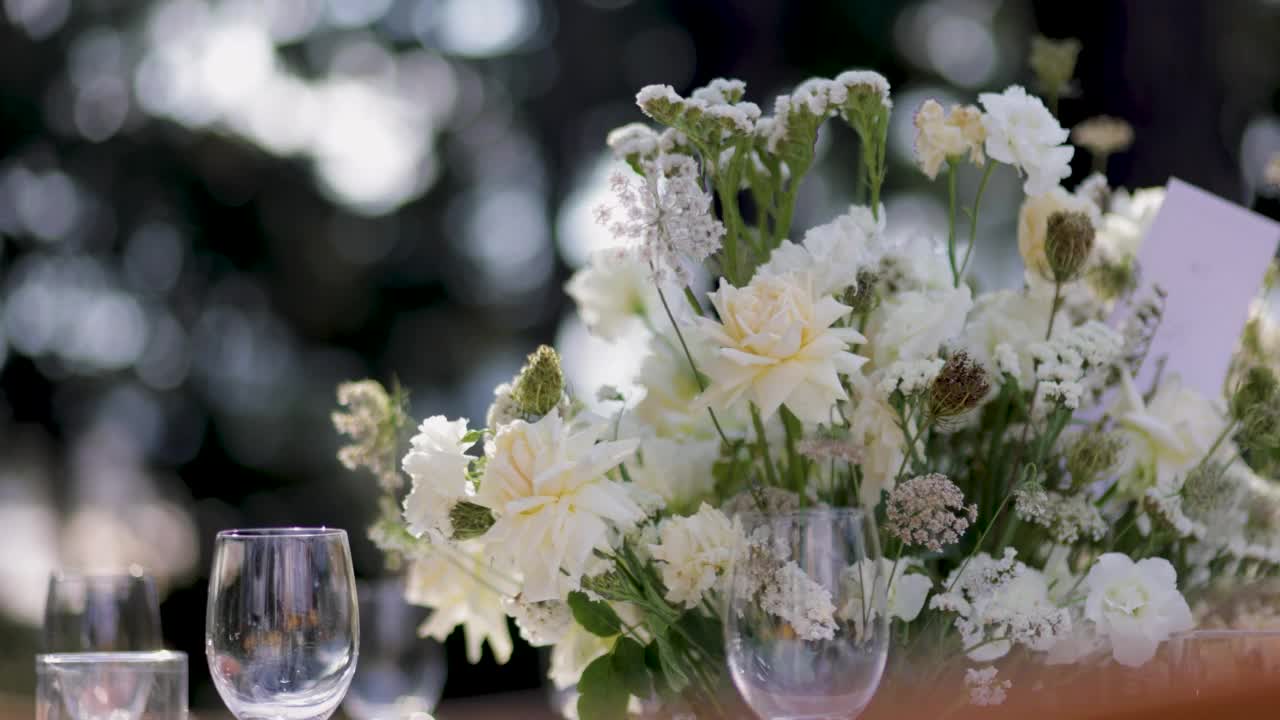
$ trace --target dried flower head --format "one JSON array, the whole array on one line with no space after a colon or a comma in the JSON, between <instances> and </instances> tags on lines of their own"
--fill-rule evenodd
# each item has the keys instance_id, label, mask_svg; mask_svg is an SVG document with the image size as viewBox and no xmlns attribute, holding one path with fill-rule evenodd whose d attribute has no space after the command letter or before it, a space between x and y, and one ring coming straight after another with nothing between
<instances>
[{"instance_id":1,"label":"dried flower head","mask_svg":"<svg viewBox=\"0 0 1280 720\"><path fill-rule=\"evenodd\" d=\"M1078 39L1070 38L1055 40L1037 34L1032 38L1029 62L1043 92L1052 97L1060 97L1068 93L1082 45Z\"/></svg>"},{"instance_id":2,"label":"dried flower head","mask_svg":"<svg viewBox=\"0 0 1280 720\"><path fill-rule=\"evenodd\" d=\"M1134 128L1123 119L1103 115L1090 118L1076 125L1071 132L1072 139L1077 145L1086 149L1097 158L1105 158L1111 154L1126 150L1132 145L1134 138Z\"/></svg>"},{"instance_id":3,"label":"dried flower head","mask_svg":"<svg viewBox=\"0 0 1280 720\"><path fill-rule=\"evenodd\" d=\"M981 669L971 668L966 670L965 684L969 689L970 704L977 706L994 706L1003 704L1007 697L1007 690L1012 689L1012 682L1008 680L997 680L998 670L994 665Z\"/></svg>"},{"instance_id":4,"label":"dried flower head","mask_svg":"<svg viewBox=\"0 0 1280 720\"><path fill-rule=\"evenodd\" d=\"M1236 480L1228 474L1228 464L1211 459L1197 465L1186 477L1181 489L1182 509L1187 516L1208 526L1218 525L1215 521L1236 508L1239 500L1241 488Z\"/></svg>"},{"instance_id":5,"label":"dried flower head","mask_svg":"<svg viewBox=\"0 0 1280 720\"><path fill-rule=\"evenodd\" d=\"M1066 450L1066 468L1071 477L1073 488L1079 489L1091 484L1118 464L1126 445L1122 434L1106 432L1099 428L1093 428L1078 435Z\"/></svg>"},{"instance_id":6,"label":"dried flower head","mask_svg":"<svg viewBox=\"0 0 1280 720\"><path fill-rule=\"evenodd\" d=\"M890 492L887 505L888 530L905 544L925 547L931 551L940 551L943 546L957 543L977 515L977 505L964 506L964 494L950 479L940 474L932 473L913 478L900 484Z\"/></svg>"},{"instance_id":7,"label":"dried flower head","mask_svg":"<svg viewBox=\"0 0 1280 720\"><path fill-rule=\"evenodd\" d=\"M1045 243L1046 259L1056 282L1064 283L1072 281L1079 275L1090 255L1094 246L1095 232L1092 221L1087 214L1080 212L1069 212L1059 211L1050 215L1047 224Z\"/></svg>"},{"instance_id":8,"label":"dried flower head","mask_svg":"<svg viewBox=\"0 0 1280 720\"><path fill-rule=\"evenodd\" d=\"M524 417L539 418L550 412L560 404L565 390L565 382L558 354L551 346L542 345L533 353L528 356L527 361L513 383L511 391L511 399Z\"/></svg>"},{"instance_id":9,"label":"dried flower head","mask_svg":"<svg viewBox=\"0 0 1280 720\"><path fill-rule=\"evenodd\" d=\"M855 283L844 290L841 301L850 308L852 315L857 316L869 313L879 306L878 282L880 277L876 271L868 268L861 268L857 273Z\"/></svg>"},{"instance_id":10,"label":"dried flower head","mask_svg":"<svg viewBox=\"0 0 1280 720\"><path fill-rule=\"evenodd\" d=\"M1276 152L1270 159L1265 171L1265 175L1266 183L1274 188L1280 189L1280 152Z\"/></svg>"},{"instance_id":11,"label":"dried flower head","mask_svg":"<svg viewBox=\"0 0 1280 720\"><path fill-rule=\"evenodd\" d=\"M986 371L964 351L958 351L948 359L930 385L928 393L930 416L935 419L951 418L964 414L978 406L991 390Z\"/></svg>"},{"instance_id":12,"label":"dried flower head","mask_svg":"<svg viewBox=\"0 0 1280 720\"><path fill-rule=\"evenodd\" d=\"M382 487L388 490L398 489L404 483L398 472L398 447L402 429L409 426L404 407L404 396L398 391L390 395L381 384L374 380L365 380L341 383L337 390L337 401L346 411L333 411L331 418L337 432L350 438L351 442L339 450L338 459L347 469L355 470L363 467L373 473Z\"/></svg>"}]
</instances>

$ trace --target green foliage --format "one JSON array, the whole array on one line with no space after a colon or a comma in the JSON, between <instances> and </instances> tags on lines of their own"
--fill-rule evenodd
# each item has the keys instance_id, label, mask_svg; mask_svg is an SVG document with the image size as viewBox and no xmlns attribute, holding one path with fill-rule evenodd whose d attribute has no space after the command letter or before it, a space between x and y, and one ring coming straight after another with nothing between
<instances>
[{"instance_id":1,"label":"green foliage","mask_svg":"<svg viewBox=\"0 0 1280 720\"><path fill-rule=\"evenodd\" d=\"M598 658L587 666L577 684L577 689L580 694L577 706L578 714L581 720L616 720L625 716L629 694L623 675L619 673L615 665L613 654L609 653Z\"/></svg>"},{"instance_id":2,"label":"green foliage","mask_svg":"<svg viewBox=\"0 0 1280 720\"><path fill-rule=\"evenodd\" d=\"M585 593L574 591L568 595L568 604L576 622L589 632L600 637L611 637L620 634L622 629L622 622L616 613L607 603L591 600Z\"/></svg>"}]
</instances>

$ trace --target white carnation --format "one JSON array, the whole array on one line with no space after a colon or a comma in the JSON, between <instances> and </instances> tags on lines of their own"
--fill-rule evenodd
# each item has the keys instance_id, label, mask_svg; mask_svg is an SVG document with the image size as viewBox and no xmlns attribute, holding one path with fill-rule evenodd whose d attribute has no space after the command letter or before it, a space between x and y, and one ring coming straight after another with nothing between
<instances>
[{"instance_id":1,"label":"white carnation","mask_svg":"<svg viewBox=\"0 0 1280 720\"><path fill-rule=\"evenodd\" d=\"M885 367L895 361L934 357L944 343L958 336L964 328L965 319L972 305L971 290L963 284L960 288L910 291L890 296L871 315L867 329L872 358L877 367Z\"/></svg>"},{"instance_id":2,"label":"white carnation","mask_svg":"<svg viewBox=\"0 0 1280 720\"><path fill-rule=\"evenodd\" d=\"M490 575L481 544L471 541L454 545L439 545L424 557L416 558L409 567L406 583L405 599L407 603L428 607L434 611L418 630L418 634L442 642L459 626L463 628L468 662L480 662L483 644L487 642L496 661L501 664L508 660L513 648L501 597L485 579Z\"/></svg>"},{"instance_id":3,"label":"white carnation","mask_svg":"<svg viewBox=\"0 0 1280 720\"><path fill-rule=\"evenodd\" d=\"M667 590L666 600L690 608L695 607L712 592L722 590L734 553L738 536L731 521L722 512L703 503L696 514L686 517L674 517L663 520L658 528L658 543L649 546L652 557L656 560Z\"/></svg>"},{"instance_id":4,"label":"white carnation","mask_svg":"<svg viewBox=\"0 0 1280 720\"><path fill-rule=\"evenodd\" d=\"M1119 553L1106 553L1099 558L1085 578L1088 594L1085 607L1085 617L1094 623L1099 634L1109 639L1115 661L1129 667L1141 667L1153 657L1159 645L1175 633L1190 630L1194 625L1189 606L1177 589L1176 572L1171 564L1162 558L1147 558L1136 563L1127 556Z\"/></svg>"},{"instance_id":5,"label":"white carnation","mask_svg":"<svg viewBox=\"0 0 1280 720\"><path fill-rule=\"evenodd\" d=\"M985 111L983 124L987 131L986 152L993 159L1014 166L1025 175L1024 192L1031 197L1050 191L1071 173L1070 163L1075 149L1067 143L1069 132L1062 128L1040 99L1027 94L1022 87L1015 85L1008 88L1002 93L984 93L978 96Z\"/></svg>"},{"instance_id":6,"label":"white carnation","mask_svg":"<svg viewBox=\"0 0 1280 720\"><path fill-rule=\"evenodd\" d=\"M566 292L576 302L580 316L590 331L602 339L611 341L620 338L639 325L659 305L657 290L647 267L631 253L615 249L594 252L587 264L573 275L565 286Z\"/></svg>"},{"instance_id":7,"label":"white carnation","mask_svg":"<svg viewBox=\"0 0 1280 720\"><path fill-rule=\"evenodd\" d=\"M424 420L411 440L411 448L402 460L402 467L412 480L412 488L404 501L404 517L410 532L419 538L425 534L435 541L451 538L453 531L449 515L454 504L469 494L467 471L471 458L465 453L472 443L462 440L468 431L466 419L450 421L443 416L434 416Z\"/></svg>"},{"instance_id":8,"label":"white carnation","mask_svg":"<svg viewBox=\"0 0 1280 720\"><path fill-rule=\"evenodd\" d=\"M1044 340L1052 304L1051 298L1022 291L1003 290L979 295L970 313L959 344L972 358L993 373L1008 373L1014 376L1022 387L1029 388L1033 380L1033 359L1029 349L1032 344ZM1057 323L1054 329L1054 338L1066 332L1066 323Z\"/></svg>"}]
</instances>

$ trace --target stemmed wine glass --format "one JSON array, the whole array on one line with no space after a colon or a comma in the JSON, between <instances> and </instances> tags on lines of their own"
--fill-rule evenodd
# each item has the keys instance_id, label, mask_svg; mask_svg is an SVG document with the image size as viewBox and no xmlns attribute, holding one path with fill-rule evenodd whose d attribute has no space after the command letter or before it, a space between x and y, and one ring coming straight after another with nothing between
<instances>
[{"instance_id":1,"label":"stemmed wine glass","mask_svg":"<svg viewBox=\"0 0 1280 720\"><path fill-rule=\"evenodd\" d=\"M862 510L826 507L771 514L739 513L744 534L735 557L724 625L727 658L733 681L752 710L766 720L857 718L868 705L878 688L887 659L888 637L886 590L888 582L873 518Z\"/></svg>"},{"instance_id":2,"label":"stemmed wine glass","mask_svg":"<svg viewBox=\"0 0 1280 720\"><path fill-rule=\"evenodd\" d=\"M69 572L56 572L50 577L44 618L43 641L45 652L53 653L143 651L161 649L163 645L157 592L153 579L135 566L126 573L112 574L84 574Z\"/></svg>"},{"instance_id":3,"label":"stemmed wine glass","mask_svg":"<svg viewBox=\"0 0 1280 720\"><path fill-rule=\"evenodd\" d=\"M217 535L210 585L206 625L206 654L216 688L231 712L239 719L323 720L329 717L343 699L355 671L359 640L358 608L349 546L346 531L323 528L227 530Z\"/></svg>"}]
</instances>

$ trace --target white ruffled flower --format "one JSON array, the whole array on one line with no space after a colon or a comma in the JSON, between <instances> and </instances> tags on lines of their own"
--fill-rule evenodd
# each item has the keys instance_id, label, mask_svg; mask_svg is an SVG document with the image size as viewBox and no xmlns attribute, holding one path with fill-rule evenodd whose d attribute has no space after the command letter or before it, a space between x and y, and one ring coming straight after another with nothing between
<instances>
[{"instance_id":1,"label":"white ruffled flower","mask_svg":"<svg viewBox=\"0 0 1280 720\"><path fill-rule=\"evenodd\" d=\"M627 529L646 517L626 487L604 475L636 452L638 441L597 442L605 428L599 423L566 424L556 409L535 423L517 420L502 428L488 444L485 472L473 501L492 510L497 520L483 537L498 566L519 572L524 576L523 599L528 602L561 599L566 590L575 588L592 560L594 549L609 550L612 529Z\"/></svg>"},{"instance_id":2,"label":"white ruffled flower","mask_svg":"<svg viewBox=\"0 0 1280 720\"><path fill-rule=\"evenodd\" d=\"M719 439L675 438L652 437L642 439L640 449L640 462L629 464L628 469L633 484L659 496L667 508L675 510L690 508L713 493L715 481L712 468L720 453Z\"/></svg>"},{"instance_id":3,"label":"white ruffled flower","mask_svg":"<svg viewBox=\"0 0 1280 720\"><path fill-rule=\"evenodd\" d=\"M1154 484L1184 473L1202 460L1227 424L1224 410L1216 404L1183 384L1176 375L1164 378L1149 401L1144 400L1127 370L1122 375L1119 395L1110 411L1127 439L1127 452L1137 474L1135 488L1144 490Z\"/></svg>"},{"instance_id":4,"label":"white ruffled flower","mask_svg":"<svg viewBox=\"0 0 1280 720\"><path fill-rule=\"evenodd\" d=\"M701 333L716 350L715 358L703 369L713 382L703 397L703 402L717 408L738 407L744 398L755 404L764 418L770 418L784 403L799 419L811 422L829 421L832 404L847 397L838 375L856 373L866 359L849 351L849 345L865 341L855 329L832 326L850 310L830 296L818 296L814 291L812 277L806 273L793 273L782 276L756 276L745 288L736 288L722 280L719 290L710 295L720 319L698 318Z\"/></svg>"},{"instance_id":5,"label":"white ruffled flower","mask_svg":"<svg viewBox=\"0 0 1280 720\"><path fill-rule=\"evenodd\" d=\"M885 211L880 207L878 222L868 207L854 205L846 212L826 224L813 227L806 232L801 245L786 240L772 252L768 261L757 269L757 275L781 276L791 272L810 272L813 278L814 292L819 295L837 294L856 283L858 271L874 261L869 251L879 242L878 238L885 230Z\"/></svg>"},{"instance_id":6,"label":"white ruffled flower","mask_svg":"<svg viewBox=\"0 0 1280 720\"><path fill-rule=\"evenodd\" d=\"M943 344L959 335L964 327L966 317L972 305L971 291L965 284L957 288L903 292L885 299L870 317L867 327L868 342L872 349L872 358L877 368L884 368L895 361L930 358L936 355Z\"/></svg>"},{"instance_id":7,"label":"white ruffled flower","mask_svg":"<svg viewBox=\"0 0 1280 720\"><path fill-rule=\"evenodd\" d=\"M965 684L969 689L970 704L977 706L995 706L1003 704L1007 698L1007 690L1012 689L1012 682L1008 680L997 680L998 670L994 665L981 669L970 668L966 670Z\"/></svg>"},{"instance_id":8,"label":"white ruffled flower","mask_svg":"<svg viewBox=\"0 0 1280 720\"><path fill-rule=\"evenodd\" d=\"M914 620L920 613L933 586L932 580L923 571L923 564L918 558L900 558L895 573L894 562L886 558L875 559L864 559L844 570L842 579L847 589L847 598L838 615L843 619L854 622L860 626L864 617L864 608L874 608L873 595L878 580L891 578L886 595L887 616L891 619L898 619L908 623ZM911 572L916 569L923 572Z\"/></svg>"},{"instance_id":9,"label":"white ruffled flower","mask_svg":"<svg viewBox=\"0 0 1280 720\"><path fill-rule=\"evenodd\" d=\"M1003 290L979 295L967 319L959 345L976 361L993 374L1008 373L1014 376L1022 388L1029 388L1034 380L1033 359L1029 348L1032 344L1044 340L1052 304L1051 297L1022 291ZM1058 337L1066 331L1067 323L1056 323L1053 337Z\"/></svg>"},{"instance_id":10,"label":"white ruffled flower","mask_svg":"<svg viewBox=\"0 0 1280 720\"><path fill-rule=\"evenodd\" d=\"M1195 625L1188 605L1177 589L1176 572L1170 563L1162 558L1147 558L1136 563L1127 556L1119 553L1106 553L1099 558L1084 580L1088 591L1084 615L1094 623L1099 634L1109 639L1114 659L1120 664L1130 667L1141 667L1153 657L1160 643L1168 639L1172 634L1189 630Z\"/></svg>"},{"instance_id":11,"label":"white ruffled flower","mask_svg":"<svg viewBox=\"0 0 1280 720\"><path fill-rule=\"evenodd\" d=\"M466 419L450 421L443 416L434 416L424 420L411 440L411 448L402 460L403 469L412 478L412 488L404 501L404 517L410 533L419 537L427 534L433 541L447 539L454 533L449 515L454 503L467 497L469 493L467 470L471 458L465 453L472 443L462 440L468 432Z\"/></svg>"},{"instance_id":12,"label":"white ruffled flower","mask_svg":"<svg viewBox=\"0 0 1280 720\"><path fill-rule=\"evenodd\" d=\"M504 598L503 606L508 615L514 620L522 638L532 646L537 647L549 646L560 642L574 622L572 613L566 603L556 600L537 602L527 602L520 598Z\"/></svg>"},{"instance_id":13,"label":"white ruffled flower","mask_svg":"<svg viewBox=\"0 0 1280 720\"><path fill-rule=\"evenodd\" d=\"M463 628L468 661L475 664L481 660L482 645L487 642L496 661L501 664L509 660L513 647L500 594L494 591L492 583L484 580L490 574L482 547L478 542L470 541L453 545L441 545L423 557L414 559L409 568L406 582L405 601L411 604L428 607L434 610L417 634L443 642L460 624Z\"/></svg>"},{"instance_id":14,"label":"white ruffled flower","mask_svg":"<svg viewBox=\"0 0 1280 720\"><path fill-rule=\"evenodd\" d=\"M987 131L986 152L993 159L1013 166L1026 176L1024 191L1029 197L1048 192L1071 174L1070 162L1074 154L1074 148L1066 144L1069 134L1058 122L1039 98L1030 95L1021 87L1014 84L1001 93L984 93L979 95L979 100L985 110L983 124Z\"/></svg>"},{"instance_id":15,"label":"white ruffled flower","mask_svg":"<svg viewBox=\"0 0 1280 720\"><path fill-rule=\"evenodd\" d=\"M722 512L703 503L696 514L686 517L671 517L662 521L658 530L658 543L648 546L652 556L657 562L667 592L665 596L668 601L689 608L695 607L711 593L722 589L733 557L738 536L732 522Z\"/></svg>"},{"instance_id":16,"label":"white ruffled flower","mask_svg":"<svg viewBox=\"0 0 1280 720\"><path fill-rule=\"evenodd\" d=\"M936 100L930 99L921 104L914 117L916 132L914 150L917 164L925 175L931 180L935 179L941 167L950 158L957 158L967 154L973 164L981 167L984 163L983 144L987 136L977 107L954 105L948 113Z\"/></svg>"},{"instance_id":17,"label":"white ruffled flower","mask_svg":"<svg viewBox=\"0 0 1280 720\"><path fill-rule=\"evenodd\" d=\"M648 268L633 255L625 251L615 249L599 251L592 254L587 264L573 275L565 286L566 291L576 303L582 320L594 335L609 341L618 339L640 324L658 305L657 291Z\"/></svg>"},{"instance_id":18,"label":"white ruffled flower","mask_svg":"<svg viewBox=\"0 0 1280 720\"><path fill-rule=\"evenodd\" d=\"M689 361L677 337L671 334L658 334L650 336L635 384L644 388L644 395L636 405L634 412L636 417L660 436L708 438L715 436L715 430L705 409L696 407L696 399L701 391ZM713 355L713 348L700 333L685 331L684 338L698 367L705 370Z\"/></svg>"}]
</instances>

